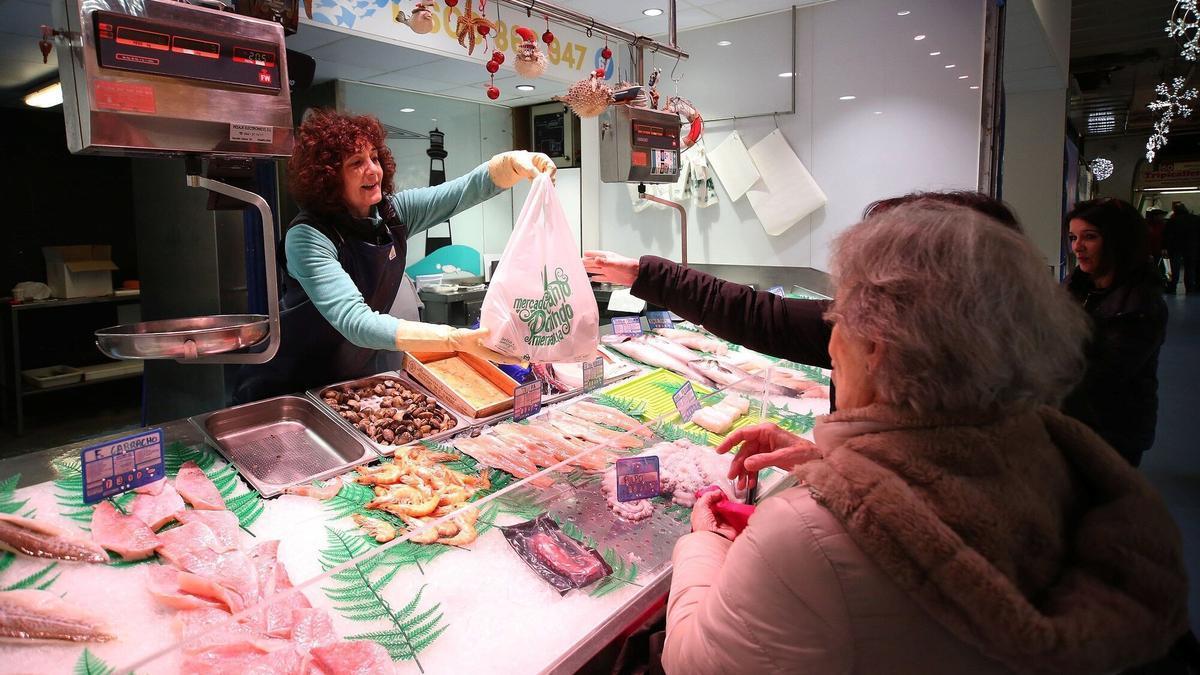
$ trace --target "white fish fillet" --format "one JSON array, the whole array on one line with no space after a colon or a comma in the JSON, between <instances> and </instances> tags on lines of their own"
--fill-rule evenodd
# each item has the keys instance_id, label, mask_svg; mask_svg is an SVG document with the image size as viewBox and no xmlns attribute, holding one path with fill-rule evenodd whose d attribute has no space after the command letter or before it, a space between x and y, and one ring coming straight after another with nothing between
<instances>
[{"instance_id":1,"label":"white fish fillet","mask_svg":"<svg viewBox=\"0 0 1200 675\"><path fill-rule=\"evenodd\" d=\"M631 358L651 366L665 368L701 384L708 385L710 380L687 363L645 342L629 339L624 341L606 343L612 348Z\"/></svg>"},{"instance_id":2,"label":"white fish fillet","mask_svg":"<svg viewBox=\"0 0 1200 675\"><path fill-rule=\"evenodd\" d=\"M100 642L111 640L115 637L101 621L48 591L34 590L0 591L0 638Z\"/></svg>"},{"instance_id":3,"label":"white fish fillet","mask_svg":"<svg viewBox=\"0 0 1200 675\"><path fill-rule=\"evenodd\" d=\"M543 417L552 425L564 433L594 443L626 448L643 448L643 443L635 437L600 427L590 422L571 416L559 411L550 411Z\"/></svg>"},{"instance_id":4,"label":"white fish fillet","mask_svg":"<svg viewBox=\"0 0 1200 675\"><path fill-rule=\"evenodd\" d=\"M724 434L728 432L734 422L740 415L737 411L719 406L704 408L694 414L689 421L716 434Z\"/></svg>"},{"instance_id":5,"label":"white fish fillet","mask_svg":"<svg viewBox=\"0 0 1200 675\"><path fill-rule=\"evenodd\" d=\"M109 559L107 553L98 545L57 526L27 518L0 513L0 549L35 557L94 563L107 563Z\"/></svg>"},{"instance_id":6,"label":"white fish fillet","mask_svg":"<svg viewBox=\"0 0 1200 675\"><path fill-rule=\"evenodd\" d=\"M728 347L723 342L693 331L669 328L654 329L654 333L686 347L700 351L717 354L724 354L728 352Z\"/></svg>"},{"instance_id":7,"label":"white fish fillet","mask_svg":"<svg viewBox=\"0 0 1200 675\"><path fill-rule=\"evenodd\" d=\"M653 438L653 435L645 425L632 417L614 408L586 401L579 401L564 409L565 412L585 420L622 429L648 440Z\"/></svg>"}]
</instances>

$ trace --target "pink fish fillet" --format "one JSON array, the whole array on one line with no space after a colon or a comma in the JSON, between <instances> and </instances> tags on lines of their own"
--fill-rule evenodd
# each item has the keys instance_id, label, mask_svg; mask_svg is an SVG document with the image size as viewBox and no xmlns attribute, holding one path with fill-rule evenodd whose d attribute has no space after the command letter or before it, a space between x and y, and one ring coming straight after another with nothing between
<instances>
[{"instance_id":1,"label":"pink fish fillet","mask_svg":"<svg viewBox=\"0 0 1200 675\"><path fill-rule=\"evenodd\" d=\"M193 522L163 532L159 536L158 554L181 570L193 573L211 580L238 594L244 607L252 604L259 599L258 579L255 567L244 553L237 551L220 552L221 545L209 527L199 522Z\"/></svg>"},{"instance_id":2,"label":"pink fish fillet","mask_svg":"<svg viewBox=\"0 0 1200 675\"><path fill-rule=\"evenodd\" d=\"M394 666L386 649L375 642L363 641L344 641L325 646L313 648L310 652L316 665L322 669L326 675L393 675Z\"/></svg>"},{"instance_id":3,"label":"pink fish fillet","mask_svg":"<svg viewBox=\"0 0 1200 675\"><path fill-rule=\"evenodd\" d=\"M522 431L525 425L511 424L498 424L492 430L502 439L505 444L518 450L526 457L540 468L549 467L561 461L554 453L537 443ZM566 467L561 471L570 471Z\"/></svg>"},{"instance_id":4,"label":"pink fish fillet","mask_svg":"<svg viewBox=\"0 0 1200 675\"><path fill-rule=\"evenodd\" d=\"M118 554L125 560L140 560L152 556L159 543L153 531L141 520L134 516L119 513L110 502L105 501L97 504L92 514L91 527L93 540L102 547Z\"/></svg>"},{"instance_id":5,"label":"pink fish fillet","mask_svg":"<svg viewBox=\"0 0 1200 675\"><path fill-rule=\"evenodd\" d=\"M574 437L598 444L606 444L611 447L634 448L641 448L644 444L635 437L628 434L616 432L558 411L549 411L545 417L547 421L562 432Z\"/></svg>"},{"instance_id":6,"label":"pink fish fillet","mask_svg":"<svg viewBox=\"0 0 1200 675\"><path fill-rule=\"evenodd\" d=\"M163 488L167 483L165 477L156 481L138 487L134 489L134 492L140 494L156 495L160 494Z\"/></svg>"},{"instance_id":7,"label":"pink fish fillet","mask_svg":"<svg viewBox=\"0 0 1200 675\"><path fill-rule=\"evenodd\" d=\"M288 642L276 640L242 640L212 647L185 657L179 671L183 675L282 675L302 672L303 655Z\"/></svg>"},{"instance_id":8,"label":"pink fish fillet","mask_svg":"<svg viewBox=\"0 0 1200 675\"><path fill-rule=\"evenodd\" d=\"M278 540L261 542L250 551L250 559L255 567L259 583L259 594L262 599L263 604L253 620L260 631L272 637L287 638L292 631L294 622L294 610L311 608L311 603L302 592L292 590L293 586L285 567L277 559Z\"/></svg>"},{"instance_id":9,"label":"pink fish fillet","mask_svg":"<svg viewBox=\"0 0 1200 675\"><path fill-rule=\"evenodd\" d=\"M585 401L580 401L563 410L569 414L594 423L603 424L628 431L646 440L653 440L653 434L645 425L632 417L614 408Z\"/></svg>"},{"instance_id":10,"label":"pink fish fillet","mask_svg":"<svg viewBox=\"0 0 1200 675\"><path fill-rule=\"evenodd\" d=\"M600 449L584 453L590 445L566 435L548 423L544 423L536 420L522 427L528 437L552 449L562 459L574 458L572 464L586 470L593 471L603 470L616 457L605 450Z\"/></svg>"},{"instance_id":11,"label":"pink fish fillet","mask_svg":"<svg viewBox=\"0 0 1200 675\"><path fill-rule=\"evenodd\" d=\"M175 514L185 508L185 504L175 489L163 481L159 483L164 483L157 494L139 494L134 497L131 508L132 514L148 525L150 529L156 531L175 518Z\"/></svg>"},{"instance_id":12,"label":"pink fish fillet","mask_svg":"<svg viewBox=\"0 0 1200 675\"><path fill-rule=\"evenodd\" d=\"M214 609L239 605L238 601L231 597L227 590L210 581L205 584L203 578L189 579L186 584L190 590L186 592L181 586L181 576L187 574L190 578L195 576L177 570L167 565L151 565L146 568L146 587L148 592L162 604L168 607L185 610Z\"/></svg>"},{"instance_id":13,"label":"pink fish fillet","mask_svg":"<svg viewBox=\"0 0 1200 675\"><path fill-rule=\"evenodd\" d=\"M336 643L339 639L333 627L332 621L328 612L323 609L296 609L293 613L293 628L291 636L292 641L301 649L306 651L316 647L321 647Z\"/></svg>"},{"instance_id":14,"label":"pink fish fillet","mask_svg":"<svg viewBox=\"0 0 1200 675\"><path fill-rule=\"evenodd\" d=\"M483 435L478 437L457 439L453 442L456 448L478 460L482 464L505 471L519 478L526 478L537 472L537 467L519 452L509 447L492 435ZM553 483L549 478L543 476L530 481L534 486L547 487Z\"/></svg>"},{"instance_id":15,"label":"pink fish fillet","mask_svg":"<svg viewBox=\"0 0 1200 675\"><path fill-rule=\"evenodd\" d=\"M195 509L216 510L225 510L226 506L220 492L212 482L194 462L189 461L184 463L180 469L176 479L176 489Z\"/></svg>"},{"instance_id":16,"label":"pink fish fillet","mask_svg":"<svg viewBox=\"0 0 1200 675\"><path fill-rule=\"evenodd\" d=\"M184 510L182 501L180 501L181 509L175 514L175 518L185 525L190 523L197 522L205 525L212 531L217 545L213 549L220 553L238 549L240 522L232 512L227 511L191 510Z\"/></svg>"}]
</instances>

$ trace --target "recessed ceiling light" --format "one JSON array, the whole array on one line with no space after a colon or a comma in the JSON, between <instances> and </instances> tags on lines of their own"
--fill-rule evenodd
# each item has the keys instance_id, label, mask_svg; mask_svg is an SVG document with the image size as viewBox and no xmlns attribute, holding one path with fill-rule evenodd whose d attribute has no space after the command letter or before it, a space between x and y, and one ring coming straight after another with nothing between
<instances>
[{"instance_id":1,"label":"recessed ceiling light","mask_svg":"<svg viewBox=\"0 0 1200 675\"><path fill-rule=\"evenodd\" d=\"M897 12L898 17L899 16L906 16L912 13L908 10L901 10Z\"/></svg>"},{"instance_id":2,"label":"recessed ceiling light","mask_svg":"<svg viewBox=\"0 0 1200 675\"><path fill-rule=\"evenodd\" d=\"M522 91L531 91L535 90L535 86L528 84L519 84L521 85L516 85L515 89Z\"/></svg>"},{"instance_id":3,"label":"recessed ceiling light","mask_svg":"<svg viewBox=\"0 0 1200 675\"><path fill-rule=\"evenodd\" d=\"M969 88L972 90L978 90L980 87L977 85L971 85Z\"/></svg>"},{"instance_id":4,"label":"recessed ceiling light","mask_svg":"<svg viewBox=\"0 0 1200 675\"><path fill-rule=\"evenodd\" d=\"M874 111L873 114L876 115L882 115L883 113L883 111Z\"/></svg>"},{"instance_id":5,"label":"recessed ceiling light","mask_svg":"<svg viewBox=\"0 0 1200 675\"><path fill-rule=\"evenodd\" d=\"M405 113L410 113L415 111L415 109L410 107L400 108L400 112Z\"/></svg>"},{"instance_id":6,"label":"recessed ceiling light","mask_svg":"<svg viewBox=\"0 0 1200 675\"><path fill-rule=\"evenodd\" d=\"M926 35L922 34L917 34L919 35L915 35L913 39L916 41L921 41L925 39L926 39Z\"/></svg>"},{"instance_id":7,"label":"recessed ceiling light","mask_svg":"<svg viewBox=\"0 0 1200 675\"><path fill-rule=\"evenodd\" d=\"M646 9L642 12L645 16L653 17L663 14L663 10L656 8L650 8Z\"/></svg>"},{"instance_id":8,"label":"recessed ceiling light","mask_svg":"<svg viewBox=\"0 0 1200 675\"><path fill-rule=\"evenodd\" d=\"M785 78L789 78L793 77L794 73L790 72L783 72L778 74L778 77Z\"/></svg>"},{"instance_id":9,"label":"recessed ceiling light","mask_svg":"<svg viewBox=\"0 0 1200 675\"><path fill-rule=\"evenodd\" d=\"M931 56L937 56L941 54L943 52L939 51L933 51L928 54Z\"/></svg>"},{"instance_id":10,"label":"recessed ceiling light","mask_svg":"<svg viewBox=\"0 0 1200 675\"><path fill-rule=\"evenodd\" d=\"M855 100L857 96L851 95L845 95L839 97L839 100L846 101Z\"/></svg>"},{"instance_id":11,"label":"recessed ceiling light","mask_svg":"<svg viewBox=\"0 0 1200 675\"><path fill-rule=\"evenodd\" d=\"M956 64L948 64L944 66L944 68L949 69L955 68L956 66Z\"/></svg>"},{"instance_id":12,"label":"recessed ceiling light","mask_svg":"<svg viewBox=\"0 0 1200 675\"><path fill-rule=\"evenodd\" d=\"M957 78L961 80L963 79L967 79L970 77L967 75L962 75Z\"/></svg>"},{"instance_id":13,"label":"recessed ceiling light","mask_svg":"<svg viewBox=\"0 0 1200 675\"><path fill-rule=\"evenodd\" d=\"M719 46L728 46L732 44L732 42L728 40L722 40L717 42L718 47Z\"/></svg>"},{"instance_id":14,"label":"recessed ceiling light","mask_svg":"<svg viewBox=\"0 0 1200 675\"><path fill-rule=\"evenodd\" d=\"M61 104L63 99L61 85L60 81L55 81L24 96L23 101L29 106L41 108L50 108Z\"/></svg>"}]
</instances>

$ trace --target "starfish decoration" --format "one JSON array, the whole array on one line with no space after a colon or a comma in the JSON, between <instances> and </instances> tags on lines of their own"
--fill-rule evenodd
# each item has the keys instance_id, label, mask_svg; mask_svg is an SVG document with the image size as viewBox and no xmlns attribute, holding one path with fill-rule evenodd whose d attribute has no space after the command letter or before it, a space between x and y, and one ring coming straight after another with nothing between
<instances>
[{"instance_id":1,"label":"starfish decoration","mask_svg":"<svg viewBox=\"0 0 1200 675\"><path fill-rule=\"evenodd\" d=\"M1158 99L1149 103L1147 107L1151 112L1161 114L1160 119L1155 122L1152 133L1147 142L1146 160L1152 163L1156 154L1167 142L1167 136L1175 116L1188 118L1193 110L1188 103L1195 100L1200 93L1194 88L1184 90L1186 79L1182 77L1177 77L1172 80L1170 88L1166 83L1159 83L1155 89Z\"/></svg>"},{"instance_id":2,"label":"starfish decoration","mask_svg":"<svg viewBox=\"0 0 1200 675\"><path fill-rule=\"evenodd\" d=\"M467 2L464 13L458 17L456 25L456 35L459 44L467 49L469 55L471 55L481 35L478 29L485 26L488 32L495 32L497 25L484 15L477 15L473 13L472 2Z\"/></svg>"},{"instance_id":3,"label":"starfish decoration","mask_svg":"<svg viewBox=\"0 0 1200 675\"><path fill-rule=\"evenodd\" d=\"M1169 36L1183 41L1181 55L1187 60L1196 61L1200 55L1200 11L1197 6L1197 0L1178 0L1166 27L1166 32Z\"/></svg>"}]
</instances>

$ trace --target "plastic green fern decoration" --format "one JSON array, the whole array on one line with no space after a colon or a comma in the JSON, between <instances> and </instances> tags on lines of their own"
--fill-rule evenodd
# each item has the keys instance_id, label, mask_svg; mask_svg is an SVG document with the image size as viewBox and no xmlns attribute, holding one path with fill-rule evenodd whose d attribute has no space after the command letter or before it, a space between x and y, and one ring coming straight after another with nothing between
<instances>
[{"instance_id":1,"label":"plastic green fern decoration","mask_svg":"<svg viewBox=\"0 0 1200 675\"><path fill-rule=\"evenodd\" d=\"M85 649L76 663L73 671L74 675L113 675L114 669L108 666L104 661L92 654L89 650Z\"/></svg>"},{"instance_id":2,"label":"plastic green fern decoration","mask_svg":"<svg viewBox=\"0 0 1200 675\"><path fill-rule=\"evenodd\" d=\"M352 478L348 476L343 482L342 486L337 495L325 502L325 510L332 518L339 519L361 512L365 512L365 504L375 498L374 492L367 486L354 482Z\"/></svg>"},{"instance_id":3,"label":"plastic green fern decoration","mask_svg":"<svg viewBox=\"0 0 1200 675\"><path fill-rule=\"evenodd\" d=\"M93 509L92 505L84 504L82 494L82 469L78 457L60 457L51 463L58 476L54 481L54 490L56 502L59 506L61 515L82 524L84 530L89 530ZM127 492L111 498L114 503L126 511L135 496L133 492Z\"/></svg>"},{"instance_id":4,"label":"plastic green fern decoration","mask_svg":"<svg viewBox=\"0 0 1200 675\"><path fill-rule=\"evenodd\" d=\"M624 586L633 584L638 574L637 564L632 562L627 563L614 549L607 547L602 556L612 569L612 573L600 581L588 594L593 597L601 597Z\"/></svg>"},{"instance_id":5,"label":"plastic green fern decoration","mask_svg":"<svg viewBox=\"0 0 1200 675\"><path fill-rule=\"evenodd\" d=\"M602 393L593 396L594 401L599 404L615 408L632 417L641 418L645 416L647 408L647 401L640 401L625 397L614 396Z\"/></svg>"},{"instance_id":6,"label":"plastic green fern decoration","mask_svg":"<svg viewBox=\"0 0 1200 675\"><path fill-rule=\"evenodd\" d=\"M20 474L15 474L5 479L0 481L0 513L11 514L16 514L24 507L28 500L17 501L15 497L15 492L20 479Z\"/></svg>"},{"instance_id":7,"label":"plastic green fern decoration","mask_svg":"<svg viewBox=\"0 0 1200 675\"><path fill-rule=\"evenodd\" d=\"M327 545L320 553L322 567L326 570L354 561L351 566L331 575L329 584L322 589L338 613L351 621L370 622L386 621L392 625L388 629L346 637L350 640L370 640L381 644L395 660L414 660L420 670L424 671L416 655L440 636L446 627L439 625L444 615L440 611L440 602L418 613L424 585L410 602L398 611L394 610L383 596L383 592L401 568L389 554L391 550L363 559L359 559L371 550L370 544L360 537L327 527Z\"/></svg>"},{"instance_id":8,"label":"plastic green fern decoration","mask_svg":"<svg viewBox=\"0 0 1200 675\"><path fill-rule=\"evenodd\" d=\"M769 408L769 416L772 420L776 421L780 428L795 434L805 434L815 426L815 415L811 413L792 412L788 406L779 407L772 404Z\"/></svg>"},{"instance_id":9,"label":"plastic green fern decoration","mask_svg":"<svg viewBox=\"0 0 1200 675\"><path fill-rule=\"evenodd\" d=\"M54 574L54 576L47 578L50 573L59 565L56 561L43 567L31 574L13 583L0 587L0 591L8 591L29 589L46 590L59 578L60 574Z\"/></svg>"},{"instance_id":10,"label":"plastic green fern decoration","mask_svg":"<svg viewBox=\"0 0 1200 675\"><path fill-rule=\"evenodd\" d=\"M821 385L827 386L831 384L831 378L820 368L803 364L793 364L792 367L805 375L806 378Z\"/></svg>"}]
</instances>

